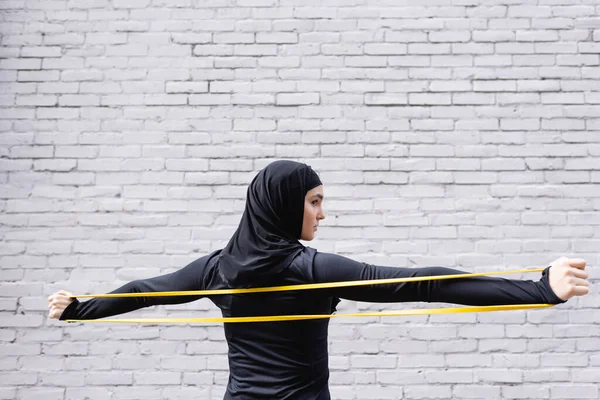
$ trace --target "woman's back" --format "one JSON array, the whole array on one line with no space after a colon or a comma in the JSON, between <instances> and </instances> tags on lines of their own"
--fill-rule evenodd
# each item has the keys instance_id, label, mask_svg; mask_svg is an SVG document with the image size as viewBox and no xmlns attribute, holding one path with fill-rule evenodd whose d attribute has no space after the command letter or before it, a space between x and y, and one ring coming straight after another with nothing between
<instances>
[{"instance_id":1,"label":"woman's back","mask_svg":"<svg viewBox=\"0 0 600 400\"><path fill-rule=\"evenodd\" d=\"M225 323L224 328L229 350L230 377L225 399L330 399L327 384L329 375L328 368L327 335L329 319L301 321L237 323ZM224 317L315 314L331 314L338 300L323 291L287 291L283 292L214 296L210 299L220 308ZM312 282L312 265L315 249L307 248L294 259L290 267L260 285L274 286L300 284ZM214 281L210 286L215 289L227 287L218 273L218 261L216 256L212 268L210 261L208 266L213 272Z\"/></svg>"}]
</instances>

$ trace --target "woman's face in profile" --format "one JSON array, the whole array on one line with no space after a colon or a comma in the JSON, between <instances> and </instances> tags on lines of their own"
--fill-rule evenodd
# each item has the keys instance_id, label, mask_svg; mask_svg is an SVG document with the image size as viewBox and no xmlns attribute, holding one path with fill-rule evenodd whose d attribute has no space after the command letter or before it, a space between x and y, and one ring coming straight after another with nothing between
<instances>
[{"instance_id":1,"label":"woman's face in profile","mask_svg":"<svg viewBox=\"0 0 600 400\"><path fill-rule=\"evenodd\" d=\"M323 201L324 197L323 190L323 185L319 185L306 193L304 204L304 212L302 230L300 239L308 241L313 240L320 220L324 219L325 215L323 211Z\"/></svg>"}]
</instances>

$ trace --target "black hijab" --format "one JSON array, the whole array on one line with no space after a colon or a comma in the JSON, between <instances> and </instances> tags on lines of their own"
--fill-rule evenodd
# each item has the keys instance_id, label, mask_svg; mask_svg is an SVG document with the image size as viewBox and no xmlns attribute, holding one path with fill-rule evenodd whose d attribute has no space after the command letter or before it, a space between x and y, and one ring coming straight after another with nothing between
<instances>
[{"instance_id":1,"label":"black hijab","mask_svg":"<svg viewBox=\"0 0 600 400\"><path fill-rule=\"evenodd\" d=\"M294 258L304 247L299 241L301 234L303 221L305 196L308 191L322 184L317 174L307 164L284 160L280 160L271 163L257 174L248 187L245 209L238 228L219 256L220 269L227 282L234 286L249 286L263 283L289 266Z\"/></svg>"}]
</instances>

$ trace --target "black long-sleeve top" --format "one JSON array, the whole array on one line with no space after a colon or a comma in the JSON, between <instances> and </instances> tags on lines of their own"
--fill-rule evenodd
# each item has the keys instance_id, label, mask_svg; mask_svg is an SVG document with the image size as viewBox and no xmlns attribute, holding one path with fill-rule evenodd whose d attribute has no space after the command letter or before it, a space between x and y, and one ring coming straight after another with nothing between
<instances>
[{"instance_id":1,"label":"black long-sleeve top","mask_svg":"<svg viewBox=\"0 0 600 400\"><path fill-rule=\"evenodd\" d=\"M224 327L227 342L230 374L224 400L286 399L329 400L328 380L329 376L327 342L329 319L238 324L225 322ZM220 308L224 317L308 314L328 314L333 313L340 298L368 302L440 302L469 305L491 305L541 303L556 304L564 302L550 289L547 267L538 281L483 277L463 278L317 290L210 296L211 301ZM266 286L458 274L466 272L442 267L406 268L378 266L356 261L337 255L319 252L307 246L294 260L289 268L274 276ZM110 293L202 290L231 288L219 272L218 250L192 262L176 272L152 278L133 281ZM59 319L95 319L125 313L144 307L162 304L177 304L196 300L201 296L98 298L83 302L75 299L65 310Z\"/></svg>"}]
</instances>

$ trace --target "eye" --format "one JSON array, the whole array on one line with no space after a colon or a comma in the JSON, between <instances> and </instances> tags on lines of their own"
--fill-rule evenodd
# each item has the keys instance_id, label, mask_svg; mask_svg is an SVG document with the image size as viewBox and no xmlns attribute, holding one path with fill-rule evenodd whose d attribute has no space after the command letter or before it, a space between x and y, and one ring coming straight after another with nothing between
<instances>
[{"instance_id":1,"label":"eye","mask_svg":"<svg viewBox=\"0 0 600 400\"><path fill-rule=\"evenodd\" d=\"M318 200L313 200L312 203L312 205L316 206L318 204Z\"/></svg>"}]
</instances>

